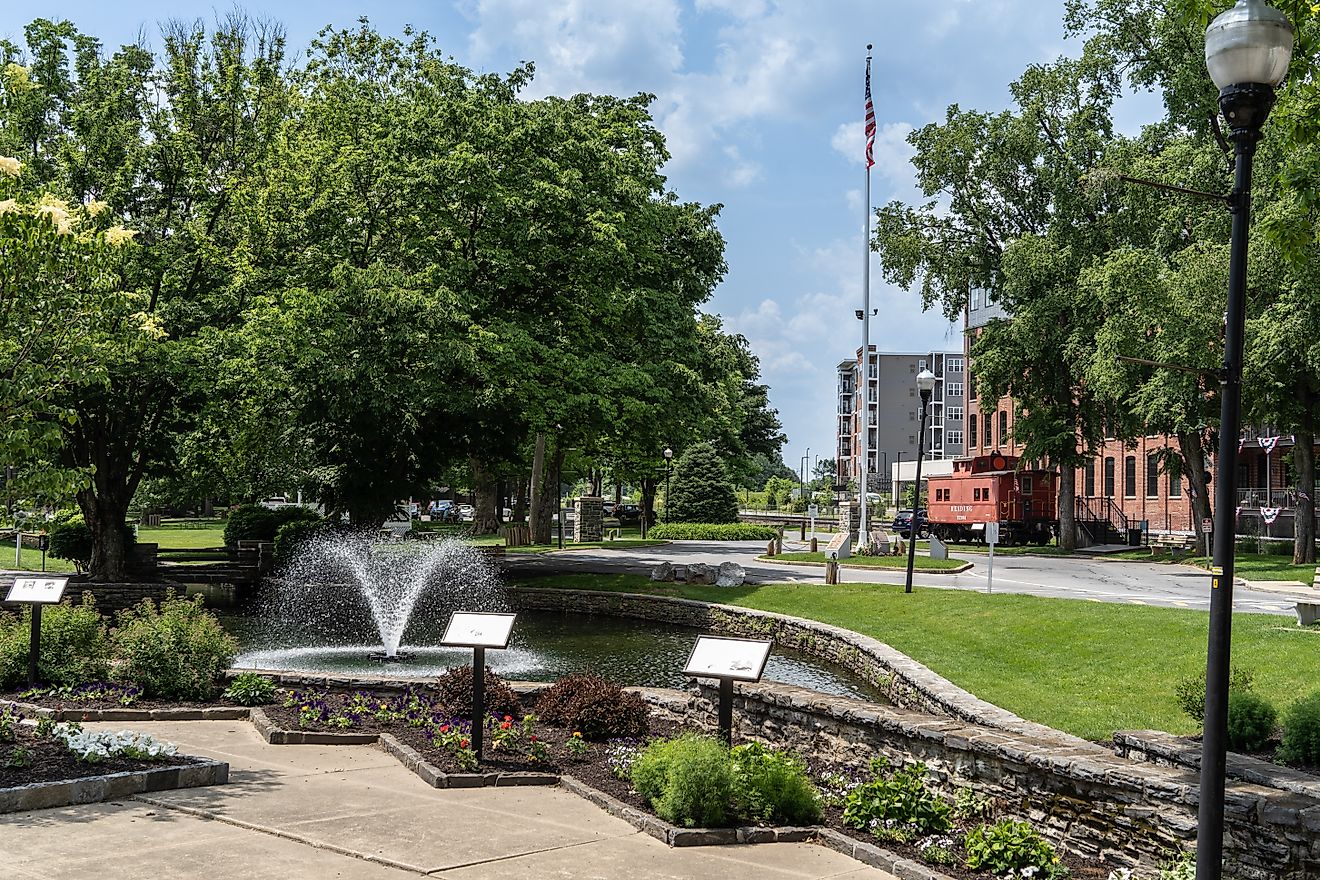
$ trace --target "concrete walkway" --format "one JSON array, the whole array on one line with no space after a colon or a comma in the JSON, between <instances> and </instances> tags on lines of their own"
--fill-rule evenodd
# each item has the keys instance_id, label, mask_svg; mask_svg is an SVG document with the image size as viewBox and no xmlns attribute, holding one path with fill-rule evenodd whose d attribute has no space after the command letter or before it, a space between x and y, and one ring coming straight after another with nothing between
<instances>
[{"instance_id":1,"label":"concrete walkway","mask_svg":"<svg viewBox=\"0 0 1320 880\"><path fill-rule=\"evenodd\" d=\"M138 880L143 877L308 880L331 878L402 880L420 875L467 880L487 878L590 878L634 880L692 878L800 880L893 880L892 876L812 843L672 849L562 789L543 787L459 790L434 790L376 747L269 746L247 722L132 723L131 727L178 744L183 752L227 760L232 767L229 785L149 794L109 803L0 815L0 873L7 878L82 878ZM118 729L126 725L88 725Z\"/></svg>"}]
</instances>

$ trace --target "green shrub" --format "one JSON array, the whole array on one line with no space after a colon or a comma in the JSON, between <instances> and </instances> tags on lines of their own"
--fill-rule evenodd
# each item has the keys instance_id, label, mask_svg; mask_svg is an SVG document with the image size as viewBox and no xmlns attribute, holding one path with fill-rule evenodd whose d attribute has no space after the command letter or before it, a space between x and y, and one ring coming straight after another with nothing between
<instances>
[{"instance_id":1,"label":"green shrub","mask_svg":"<svg viewBox=\"0 0 1320 880\"><path fill-rule=\"evenodd\" d=\"M226 632L213 614L204 608L200 595L189 599L175 598L171 592L157 606L148 598L133 608L119 612L112 638L117 664L114 671L115 679L136 684L143 689L145 696L189 700L210 700L215 694L217 681L236 653L237 641Z\"/></svg>"},{"instance_id":2,"label":"green shrub","mask_svg":"<svg viewBox=\"0 0 1320 880\"><path fill-rule=\"evenodd\" d=\"M1058 864L1058 858L1053 848L1029 823L1005 820L993 825L983 824L972 829L963 840L967 855L966 866L974 870L987 870L996 875L1033 868L1049 876Z\"/></svg>"},{"instance_id":3,"label":"green shrub","mask_svg":"<svg viewBox=\"0 0 1320 880\"><path fill-rule=\"evenodd\" d=\"M805 767L801 760L785 752L767 749L758 742L735 746L731 751L733 782L732 804L737 815L764 823L804 825L819 822L821 813L819 795L807 775Z\"/></svg>"},{"instance_id":4,"label":"green shrub","mask_svg":"<svg viewBox=\"0 0 1320 880\"><path fill-rule=\"evenodd\" d=\"M1294 703L1284 716L1282 741L1277 753L1277 758L1286 764L1320 766L1320 691L1316 691Z\"/></svg>"},{"instance_id":5,"label":"green shrub","mask_svg":"<svg viewBox=\"0 0 1320 880\"><path fill-rule=\"evenodd\" d=\"M81 605L74 605L69 601L44 607L42 612L40 653L37 672L41 681L54 686L73 686L109 676L111 652L105 619L95 610L91 593L84 592ZM0 614L0 689L10 689L27 682L30 649L31 609L26 607L20 616Z\"/></svg>"},{"instance_id":6,"label":"green shrub","mask_svg":"<svg viewBox=\"0 0 1320 880\"><path fill-rule=\"evenodd\" d=\"M1264 698L1249 691L1230 691L1228 698L1227 729L1229 746L1235 750L1251 752L1260 751L1273 735L1277 721L1277 712L1274 706Z\"/></svg>"},{"instance_id":7,"label":"green shrub","mask_svg":"<svg viewBox=\"0 0 1320 880\"><path fill-rule=\"evenodd\" d=\"M438 700L443 710L456 718L471 718L473 710L473 670L471 664L449 669L438 677L435 687ZM488 669L484 669L484 707L487 714L510 715L517 719L523 717L523 709L519 697L505 681Z\"/></svg>"},{"instance_id":8,"label":"green shrub","mask_svg":"<svg viewBox=\"0 0 1320 880\"><path fill-rule=\"evenodd\" d=\"M670 522L711 523L736 523L738 519L738 506L736 493L727 472L712 443L706 442L692 445L679 457L674 466L672 482L665 499L666 520Z\"/></svg>"},{"instance_id":9,"label":"green shrub","mask_svg":"<svg viewBox=\"0 0 1320 880\"><path fill-rule=\"evenodd\" d=\"M776 537L778 533L775 529L764 525L735 523L664 523L648 529L648 537L660 540L702 540L721 541L752 540L767 541Z\"/></svg>"},{"instance_id":10,"label":"green shrub","mask_svg":"<svg viewBox=\"0 0 1320 880\"><path fill-rule=\"evenodd\" d=\"M584 739L598 741L620 738L640 738L646 735L648 728L648 710L640 695L627 692L618 684L594 673L582 673L565 677L540 693L536 702L537 715L548 723L581 732Z\"/></svg>"},{"instance_id":11,"label":"green shrub","mask_svg":"<svg viewBox=\"0 0 1320 880\"><path fill-rule=\"evenodd\" d=\"M274 535L273 555L277 562L287 562L307 540L333 532L338 524L322 519L311 519L297 518L280 525Z\"/></svg>"},{"instance_id":12,"label":"green shrub","mask_svg":"<svg viewBox=\"0 0 1320 880\"><path fill-rule=\"evenodd\" d=\"M273 541L281 527L287 523L299 521L316 521L320 518L315 512L309 509L293 505L271 510L259 505L245 505L236 509L229 514L224 531L224 542L227 547L233 548L237 546L239 541Z\"/></svg>"},{"instance_id":13,"label":"green shrub","mask_svg":"<svg viewBox=\"0 0 1320 880\"><path fill-rule=\"evenodd\" d=\"M223 695L224 698L243 706L255 706L268 704L274 701L276 686L273 680L256 672L243 672L235 676Z\"/></svg>"},{"instance_id":14,"label":"green shrub","mask_svg":"<svg viewBox=\"0 0 1320 880\"><path fill-rule=\"evenodd\" d=\"M882 757L871 761L872 779L849 792L844 801L843 820L845 825L862 830L874 830L885 827L887 822L906 827L923 834L943 832L951 827L951 807L925 785L926 767L922 762L891 773L889 762Z\"/></svg>"},{"instance_id":15,"label":"green shrub","mask_svg":"<svg viewBox=\"0 0 1320 880\"><path fill-rule=\"evenodd\" d=\"M1206 686L1206 674L1203 668L1198 674L1184 678L1175 685L1176 699L1180 708L1195 721L1204 722ZM1234 692L1251 690L1255 673L1233 665L1230 674L1229 690L1230 695Z\"/></svg>"},{"instance_id":16,"label":"green shrub","mask_svg":"<svg viewBox=\"0 0 1320 880\"><path fill-rule=\"evenodd\" d=\"M728 751L723 744L713 738L692 734L685 734L676 738L654 742L633 762L631 773L632 783L638 792L649 801L660 817L675 824L687 827L701 826L708 827L724 824L732 792L732 769Z\"/></svg>"}]
</instances>

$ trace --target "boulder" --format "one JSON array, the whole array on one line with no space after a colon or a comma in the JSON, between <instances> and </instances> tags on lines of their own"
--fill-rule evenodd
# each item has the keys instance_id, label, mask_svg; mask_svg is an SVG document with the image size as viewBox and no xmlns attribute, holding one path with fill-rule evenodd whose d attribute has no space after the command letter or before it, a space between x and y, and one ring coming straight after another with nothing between
<instances>
[{"instance_id":1,"label":"boulder","mask_svg":"<svg viewBox=\"0 0 1320 880\"><path fill-rule=\"evenodd\" d=\"M713 584L715 580L714 572L712 571L710 566L704 563L693 563L687 566L687 582L691 584L704 585Z\"/></svg>"},{"instance_id":2,"label":"boulder","mask_svg":"<svg viewBox=\"0 0 1320 880\"><path fill-rule=\"evenodd\" d=\"M734 562L724 562L719 565L715 585L722 587L730 587L744 585L746 574L745 569L740 565Z\"/></svg>"},{"instance_id":3,"label":"boulder","mask_svg":"<svg viewBox=\"0 0 1320 880\"><path fill-rule=\"evenodd\" d=\"M669 562L664 562L651 570L650 579L654 581L668 582L674 580L675 573L673 564Z\"/></svg>"}]
</instances>

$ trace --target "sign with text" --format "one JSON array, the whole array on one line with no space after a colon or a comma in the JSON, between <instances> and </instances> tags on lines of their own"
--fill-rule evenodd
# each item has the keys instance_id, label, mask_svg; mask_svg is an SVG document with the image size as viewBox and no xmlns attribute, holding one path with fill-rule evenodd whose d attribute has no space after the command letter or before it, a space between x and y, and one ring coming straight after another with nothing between
<instances>
[{"instance_id":1,"label":"sign with text","mask_svg":"<svg viewBox=\"0 0 1320 880\"><path fill-rule=\"evenodd\" d=\"M770 641L708 636L699 636L684 670L684 675L754 682L760 680L767 662L771 645Z\"/></svg>"},{"instance_id":2,"label":"sign with text","mask_svg":"<svg viewBox=\"0 0 1320 880\"><path fill-rule=\"evenodd\" d=\"M60 601L68 582L68 578L17 578L6 597L6 602L17 603L55 604Z\"/></svg>"},{"instance_id":3,"label":"sign with text","mask_svg":"<svg viewBox=\"0 0 1320 880\"><path fill-rule=\"evenodd\" d=\"M844 559L849 558L851 551L851 534L847 531L843 531L835 534L831 539L827 547L826 554L828 559Z\"/></svg>"},{"instance_id":4,"label":"sign with text","mask_svg":"<svg viewBox=\"0 0 1320 880\"><path fill-rule=\"evenodd\" d=\"M985 524L985 539L987 543L992 545L999 543L999 537L1000 527L998 522L990 522Z\"/></svg>"},{"instance_id":5,"label":"sign with text","mask_svg":"<svg viewBox=\"0 0 1320 880\"><path fill-rule=\"evenodd\" d=\"M516 615L512 613L491 613L453 612L440 644L453 647L492 648L507 648L511 635L511 631Z\"/></svg>"},{"instance_id":6,"label":"sign with text","mask_svg":"<svg viewBox=\"0 0 1320 880\"><path fill-rule=\"evenodd\" d=\"M1204 518L1201 522L1201 527L1202 533L1207 534L1211 533L1213 530L1213 520L1209 518Z\"/></svg>"},{"instance_id":7,"label":"sign with text","mask_svg":"<svg viewBox=\"0 0 1320 880\"><path fill-rule=\"evenodd\" d=\"M819 515L819 508L817 504L813 503L808 506L808 513L810 517L814 518Z\"/></svg>"}]
</instances>

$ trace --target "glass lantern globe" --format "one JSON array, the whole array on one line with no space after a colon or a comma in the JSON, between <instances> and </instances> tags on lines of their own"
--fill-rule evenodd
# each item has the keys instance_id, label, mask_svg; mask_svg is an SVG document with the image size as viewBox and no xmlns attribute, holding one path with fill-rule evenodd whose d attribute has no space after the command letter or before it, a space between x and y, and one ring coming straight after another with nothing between
<instances>
[{"instance_id":1,"label":"glass lantern globe","mask_svg":"<svg viewBox=\"0 0 1320 880\"><path fill-rule=\"evenodd\" d=\"M1221 91L1231 86L1254 84L1275 87L1282 81L1288 70L1294 39L1293 27L1284 13L1258 0L1240 0L1237 4L1214 19L1206 30L1205 45L1206 63L1212 80Z\"/></svg>"},{"instance_id":2,"label":"glass lantern globe","mask_svg":"<svg viewBox=\"0 0 1320 880\"><path fill-rule=\"evenodd\" d=\"M933 393L936 383L936 376L928 370L924 369L916 376L916 383L918 391L923 397L928 396Z\"/></svg>"}]
</instances>

